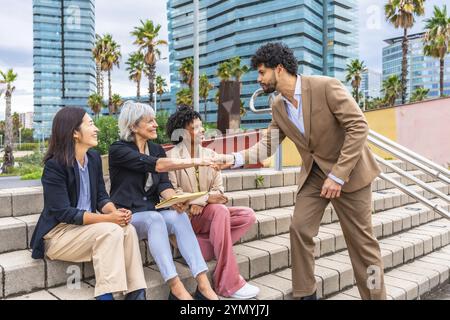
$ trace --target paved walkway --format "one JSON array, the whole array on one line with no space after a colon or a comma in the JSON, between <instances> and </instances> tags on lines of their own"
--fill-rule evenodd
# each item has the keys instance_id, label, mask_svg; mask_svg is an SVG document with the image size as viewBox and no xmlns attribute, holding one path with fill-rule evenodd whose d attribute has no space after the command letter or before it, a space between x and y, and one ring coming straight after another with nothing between
<instances>
[{"instance_id":1,"label":"paved walkway","mask_svg":"<svg viewBox=\"0 0 450 320\"><path fill-rule=\"evenodd\" d=\"M431 293L427 295L422 299L425 300L450 300L450 284L448 284Z\"/></svg>"},{"instance_id":2,"label":"paved walkway","mask_svg":"<svg viewBox=\"0 0 450 320\"><path fill-rule=\"evenodd\" d=\"M41 182L39 178L39 180L20 180L20 177L14 176L12 177L0 177L0 190L3 189L19 188L26 187L30 187L41 186Z\"/></svg>"}]
</instances>

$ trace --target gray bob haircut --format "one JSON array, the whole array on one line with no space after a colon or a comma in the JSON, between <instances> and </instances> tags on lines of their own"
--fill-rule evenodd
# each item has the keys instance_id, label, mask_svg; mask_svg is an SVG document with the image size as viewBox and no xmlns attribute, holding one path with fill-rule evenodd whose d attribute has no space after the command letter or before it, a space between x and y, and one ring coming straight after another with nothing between
<instances>
[{"instance_id":1,"label":"gray bob haircut","mask_svg":"<svg viewBox=\"0 0 450 320\"><path fill-rule=\"evenodd\" d=\"M150 105L129 100L123 104L119 118L118 123L120 139L129 142L134 141L134 134L132 130L134 126L138 124L142 119L143 117L148 116L154 117L155 113L153 109Z\"/></svg>"}]
</instances>

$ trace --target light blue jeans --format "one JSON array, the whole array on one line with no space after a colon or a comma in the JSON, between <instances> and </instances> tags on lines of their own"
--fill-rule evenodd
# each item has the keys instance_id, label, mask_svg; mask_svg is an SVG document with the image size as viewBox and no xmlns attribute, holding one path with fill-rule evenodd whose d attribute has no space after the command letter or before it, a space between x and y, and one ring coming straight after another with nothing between
<instances>
[{"instance_id":1,"label":"light blue jeans","mask_svg":"<svg viewBox=\"0 0 450 320\"><path fill-rule=\"evenodd\" d=\"M133 213L131 223L135 228L140 240L147 239L150 253L153 257L165 282L177 276L178 275L174 263L169 240L168 235L173 233L176 237L179 251L187 263L193 276L196 277L201 273L209 270L203 257L195 234L190 221L186 213L179 214L174 210L165 210L160 212L156 211L148 211Z\"/></svg>"}]
</instances>

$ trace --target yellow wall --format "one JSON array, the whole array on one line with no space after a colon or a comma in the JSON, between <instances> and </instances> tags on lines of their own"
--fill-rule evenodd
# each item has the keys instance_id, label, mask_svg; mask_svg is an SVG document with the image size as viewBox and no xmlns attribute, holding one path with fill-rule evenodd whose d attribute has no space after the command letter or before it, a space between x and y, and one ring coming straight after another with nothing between
<instances>
[{"instance_id":1,"label":"yellow wall","mask_svg":"<svg viewBox=\"0 0 450 320\"><path fill-rule=\"evenodd\" d=\"M366 118L369 124L370 129L371 129L382 135L383 135L392 140L397 142L397 129L396 108L388 108L390 109L385 109L366 112L365 113ZM378 148L371 145L371 148L373 152L385 158L394 158L390 153L385 152Z\"/></svg>"},{"instance_id":2,"label":"yellow wall","mask_svg":"<svg viewBox=\"0 0 450 320\"><path fill-rule=\"evenodd\" d=\"M395 108L385 109L365 112L365 116L369 124L369 128L383 135L392 140L397 141L397 132ZM283 142L283 167L296 166L300 166L302 162L301 158L293 142L287 137ZM385 158L394 158L389 153L385 152L378 148L371 145L371 149L377 154ZM265 167L274 167L275 163L274 156L263 162Z\"/></svg>"},{"instance_id":3,"label":"yellow wall","mask_svg":"<svg viewBox=\"0 0 450 320\"><path fill-rule=\"evenodd\" d=\"M283 151L282 157L283 163L283 167L299 166L303 163L302 162L301 158L295 145L289 138L287 138L283 141L282 145ZM265 168L266 167L274 167L275 165L275 157L273 156L263 162Z\"/></svg>"}]
</instances>

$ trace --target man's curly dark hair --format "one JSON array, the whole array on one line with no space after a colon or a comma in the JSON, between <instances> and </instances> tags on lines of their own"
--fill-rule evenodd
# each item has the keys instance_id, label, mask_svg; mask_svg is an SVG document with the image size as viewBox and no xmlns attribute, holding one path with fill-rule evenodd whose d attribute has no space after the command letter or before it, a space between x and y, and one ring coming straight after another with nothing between
<instances>
[{"instance_id":1,"label":"man's curly dark hair","mask_svg":"<svg viewBox=\"0 0 450 320\"><path fill-rule=\"evenodd\" d=\"M259 48L251 59L251 64L253 69L257 69L259 65L263 65L267 68L275 68L279 65L282 65L287 71L290 75L296 76L298 69L298 62L292 50L288 47L282 43L267 43Z\"/></svg>"},{"instance_id":2,"label":"man's curly dark hair","mask_svg":"<svg viewBox=\"0 0 450 320\"><path fill-rule=\"evenodd\" d=\"M172 141L172 134L178 129L184 129L190 123L196 119L202 120L200 113L194 110L189 106L182 105L177 107L177 111L170 116L167 122L166 129L167 136L168 136L172 143L176 144L180 143L183 139L181 136L175 137Z\"/></svg>"}]
</instances>

